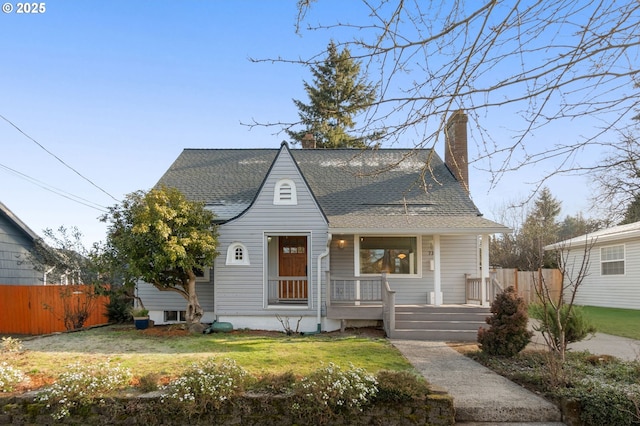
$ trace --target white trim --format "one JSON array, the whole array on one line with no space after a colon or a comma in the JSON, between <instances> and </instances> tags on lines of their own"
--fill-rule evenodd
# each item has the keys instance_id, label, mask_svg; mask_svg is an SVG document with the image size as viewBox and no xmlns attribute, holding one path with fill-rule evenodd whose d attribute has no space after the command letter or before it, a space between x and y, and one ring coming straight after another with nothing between
<instances>
[{"instance_id":1,"label":"white trim","mask_svg":"<svg viewBox=\"0 0 640 426\"><path fill-rule=\"evenodd\" d=\"M249 254L247 249L245 245L240 242L235 241L237 242L233 242L228 246L226 260L226 265L250 265ZM240 250L240 258L238 258L238 250Z\"/></svg>"},{"instance_id":2,"label":"white trim","mask_svg":"<svg viewBox=\"0 0 640 426\"><path fill-rule=\"evenodd\" d=\"M416 238L415 270L418 271L414 274L396 274L388 273L386 277L401 278L422 278L422 235L402 235L388 234L368 234L364 235L358 234L354 234L354 242L353 246L354 254L354 276L359 277L376 276L380 274L364 274L360 273L360 237L399 237Z\"/></svg>"},{"instance_id":3,"label":"white trim","mask_svg":"<svg viewBox=\"0 0 640 426\"><path fill-rule=\"evenodd\" d=\"M306 250L307 260L307 304L294 305L292 309L306 310L313 307L312 295L313 281L313 267L312 263L313 241L313 234L311 230L303 231L282 231L275 230L271 231L263 231L263 309L279 309L285 305L279 304L273 305L269 304L269 263L271 252L269 248L271 243L270 238L275 242L277 238L291 236L304 236L307 240ZM276 260L276 272L279 276L280 271L277 268L279 268L279 248L275 249Z\"/></svg>"},{"instance_id":4,"label":"white trim","mask_svg":"<svg viewBox=\"0 0 640 426\"><path fill-rule=\"evenodd\" d=\"M624 243L619 244L613 244L599 247L600 251L599 256L600 254L600 276L605 277L617 277L626 275L626 247ZM603 249L615 247L622 247L622 259L603 260L602 253ZM623 273L607 274L603 274L602 266L606 263L611 263L614 262L623 262Z\"/></svg>"},{"instance_id":5,"label":"white trim","mask_svg":"<svg viewBox=\"0 0 640 426\"><path fill-rule=\"evenodd\" d=\"M291 179L285 178L287 179L281 179L276 182L274 186L274 194L273 205L297 205L297 191L295 182Z\"/></svg>"}]
</instances>

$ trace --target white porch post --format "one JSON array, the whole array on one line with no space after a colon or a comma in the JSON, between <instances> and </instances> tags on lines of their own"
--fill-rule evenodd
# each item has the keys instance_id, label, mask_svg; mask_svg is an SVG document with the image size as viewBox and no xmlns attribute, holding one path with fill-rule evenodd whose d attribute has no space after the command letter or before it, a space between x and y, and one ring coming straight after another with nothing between
<instances>
[{"instance_id":1,"label":"white porch post","mask_svg":"<svg viewBox=\"0 0 640 426\"><path fill-rule=\"evenodd\" d=\"M443 304L443 298L441 284L441 258L440 235L434 235L433 238L434 260L434 304L438 306Z\"/></svg>"},{"instance_id":2,"label":"white porch post","mask_svg":"<svg viewBox=\"0 0 640 426\"><path fill-rule=\"evenodd\" d=\"M481 304L484 306L488 306L487 294L489 279L489 234L482 234L481 237L481 294L482 301Z\"/></svg>"}]
</instances>

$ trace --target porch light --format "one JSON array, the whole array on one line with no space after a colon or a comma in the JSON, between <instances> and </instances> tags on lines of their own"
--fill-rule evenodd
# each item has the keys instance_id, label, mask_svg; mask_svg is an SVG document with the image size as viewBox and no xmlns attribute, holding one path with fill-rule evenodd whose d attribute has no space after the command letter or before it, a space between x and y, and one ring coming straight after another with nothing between
<instances>
[{"instance_id":1,"label":"porch light","mask_svg":"<svg viewBox=\"0 0 640 426\"><path fill-rule=\"evenodd\" d=\"M338 242L338 248L343 249L345 247L346 241L344 239L340 239Z\"/></svg>"},{"instance_id":2,"label":"porch light","mask_svg":"<svg viewBox=\"0 0 640 426\"><path fill-rule=\"evenodd\" d=\"M402 259L406 258L406 254L404 253L399 253L397 257L402 260Z\"/></svg>"},{"instance_id":3,"label":"porch light","mask_svg":"<svg viewBox=\"0 0 640 426\"><path fill-rule=\"evenodd\" d=\"M272 237L270 236L269 237L268 235L267 240L269 244L272 240Z\"/></svg>"}]
</instances>

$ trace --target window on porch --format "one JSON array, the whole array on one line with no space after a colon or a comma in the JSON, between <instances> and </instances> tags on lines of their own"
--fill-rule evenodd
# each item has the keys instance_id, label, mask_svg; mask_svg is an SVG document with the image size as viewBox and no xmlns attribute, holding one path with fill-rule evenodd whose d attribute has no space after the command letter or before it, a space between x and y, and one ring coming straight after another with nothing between
<instances>
[{"instance_id":1,"label":"window on porch","mask_svg":"<svg viewBox=\"0 0 640 426\"><path fill-rule=\"evenodd\" d=\"M414 275L418 274L418 237L392 237L377 236L373 237L359 237L359 274L379 274L383 273L394 274Z\"/></svg>"}]
</instances>

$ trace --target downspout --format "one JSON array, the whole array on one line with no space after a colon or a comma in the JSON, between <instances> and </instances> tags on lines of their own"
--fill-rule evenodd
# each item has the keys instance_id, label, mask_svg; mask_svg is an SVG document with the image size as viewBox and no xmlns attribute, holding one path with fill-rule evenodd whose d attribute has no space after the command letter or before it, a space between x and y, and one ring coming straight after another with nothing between
<instances>
[{"instance_id":1,"label":"downspout","mask_svg":"<svg viewBox=\"0 0 640 426\"><path fill-rule=\"evenodd\" d=\"M327 248L323 252L318 255L318 263L317 267L318 271L317 285L318 311L316 320L318 324L315 332L309 333L304 333L305 335L312 334L316 334L322 332L322 272L322 260L329 255L329 248L331 245L331 240L333 237L331 233L327 233ZM329 283L326 284L329 285Z\"/></svg>"}]
</instances>

